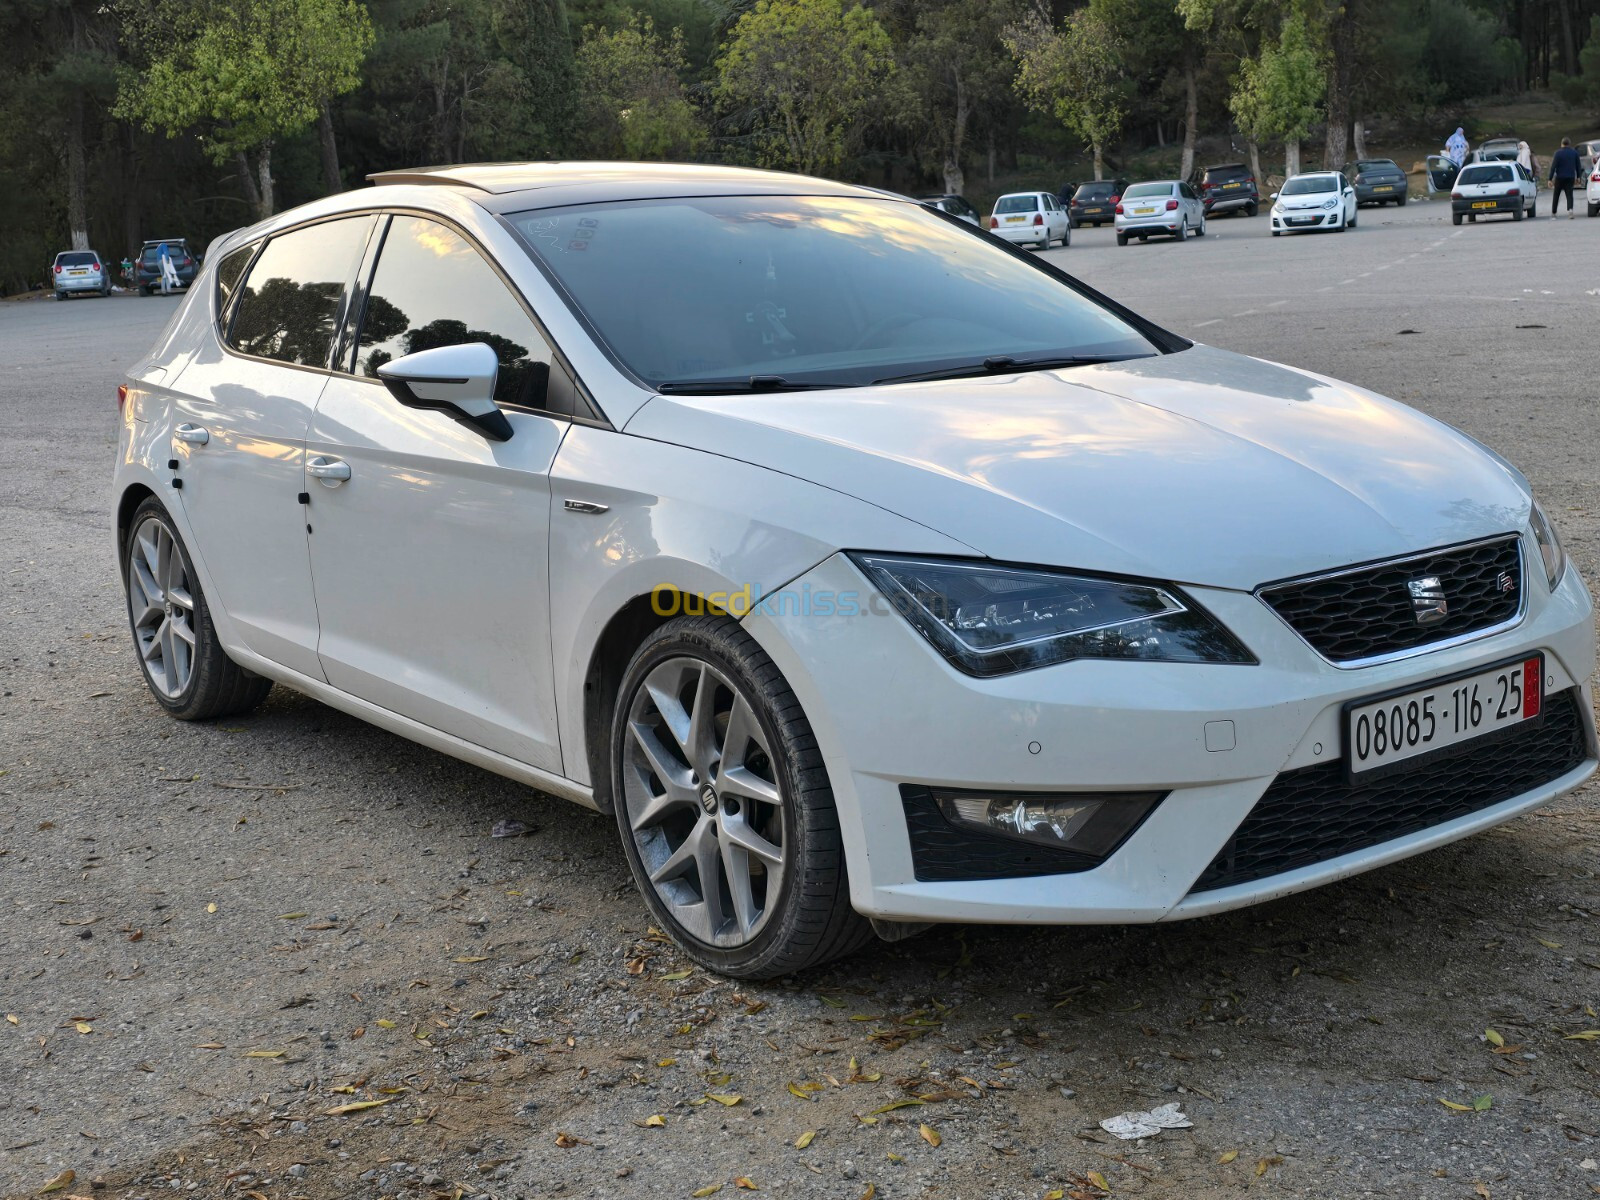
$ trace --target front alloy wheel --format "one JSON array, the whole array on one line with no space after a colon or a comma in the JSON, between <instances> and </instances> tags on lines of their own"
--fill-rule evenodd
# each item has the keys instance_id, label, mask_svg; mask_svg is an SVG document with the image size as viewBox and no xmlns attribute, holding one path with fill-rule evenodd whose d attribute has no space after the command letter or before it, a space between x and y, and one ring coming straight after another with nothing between
<instances>
[{"instance_id":1,"label":"front alloy wheel","mask_svg":"<svg viewBox=\"0 0 1600 1200\"><path fill-rule=\"evenodd\" d=\"M848 952L863 942L871 929L850 907L837 815L813 733L794 696L771 660L736 622L724 616L674 619L645 641L624 676L612 725L613 796L626 855L646 903L692 958L727 975L760 979L790 973Z\"/></svg>"}]
</instances>

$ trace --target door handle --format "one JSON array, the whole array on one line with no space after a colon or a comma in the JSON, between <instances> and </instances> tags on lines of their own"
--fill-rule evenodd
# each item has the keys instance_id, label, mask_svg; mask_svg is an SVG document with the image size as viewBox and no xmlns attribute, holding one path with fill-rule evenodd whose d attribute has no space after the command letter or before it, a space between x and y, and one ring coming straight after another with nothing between
<instances>
[{"instance_id":1,"label":"door handle","mask_svg":"<svg viewBox=\"0 0 1600 1200\"><path fill-rule=\"evenodd\" d=\"M317 479L328 487L336 487L351 478L350 465L341 459L318 456L310 459L305 466L307 474Z\"/></svg>"},{"instance_id":2,"label":"door handle","mask_svg":"<svg viewBox=\"0 0 1600 1200\"><path fill-rule=\"evenodd\" d=\"M209 440L209 432L205 428L188 423L182 423L174 431L174 438L189 443L200 445L206 445Z\"/></svg>"}]
</instances>

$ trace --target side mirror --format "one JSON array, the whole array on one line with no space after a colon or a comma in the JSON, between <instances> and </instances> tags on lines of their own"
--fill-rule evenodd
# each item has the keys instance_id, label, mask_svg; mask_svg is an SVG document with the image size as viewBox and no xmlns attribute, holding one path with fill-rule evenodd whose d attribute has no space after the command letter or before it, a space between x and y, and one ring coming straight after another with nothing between
<instances>
[{"instance_id":1,"label":"side mirror","mask_svg":"<svg viewBox=\"0 0 1600 1200\"><path fill-rule=\"evenodd\" d=\"M1269 199L1276 201L1279 197L1280 193L1276 192L1270 193Z\"/></svg>"},{"instance_id":2,"label":"side mirror","mask_svg":"<svg viewBox=\"0 0 1600 1200\"><path fill-rule=\"evenodd\" d=\"M499 365L495 351L485 343L477 342L433 348L413 353L379 366L376 373L397 401L406 407L439 411L472 428L490 440L505 441L513 436L512 426L493 400Z\"/></svg>"}]
</instances>

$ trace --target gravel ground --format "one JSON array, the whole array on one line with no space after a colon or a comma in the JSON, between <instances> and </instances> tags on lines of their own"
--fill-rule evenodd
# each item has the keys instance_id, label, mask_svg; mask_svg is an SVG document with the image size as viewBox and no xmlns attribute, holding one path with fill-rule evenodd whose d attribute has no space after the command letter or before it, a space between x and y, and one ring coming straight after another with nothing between
<instances>
[{"instance_id":1,"label":"gravel ground","mask_svg":"<svg viewBox=\"0 0 1600 1200\"><path fill-rule=\"evenodd\" d=\"M383 733L280 688L260 711L229 725L167 721L146 694L129 649L106 517L118 370L152 341L172 302L125 298L0 305L0 500L9 533L0 556L0 876L8 906L0 945L0 1194L120 1197L688 1197L755 1189L782 1197L988 1198L1299 1196L1547 1200L1600 1194L1600 1041L1569 1036L1600 1027L1596 788L1445 850L1259 909L1164 928L944 928L778 984L736 985L692 969L646 921L609 822ZM1526 468L1590 579L1600 570L1592 341L1600 316L1600 220L1452 226L1439 204L1366 212L1353 233L1270 240L1263 219L1216 220L1204 241L1115 248L1110 230L1081 230L1053 259L1169 326L1212 343L1325 371L1400 397L1469 430ZM1195 1127L1125 1144L1098 1131L1101 1117L1178 1101ZM501 818L527 822L529 837L490 838Z\"/></svg>"}]
</instances>

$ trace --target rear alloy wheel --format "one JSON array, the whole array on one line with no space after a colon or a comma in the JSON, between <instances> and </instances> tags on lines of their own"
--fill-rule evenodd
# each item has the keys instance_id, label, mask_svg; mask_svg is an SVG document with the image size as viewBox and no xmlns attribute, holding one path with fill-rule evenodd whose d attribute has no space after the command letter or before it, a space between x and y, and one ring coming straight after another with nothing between
<instances>
[{"instance_id":1,"label":"rear alloy wheel","mask_svg":"<svg viewBox=\"0 0 1600 1200\"><path fill-rule=\"evenodd\" d=\"M1116 235L1116 241L1118 246L1127 246L1129 238L1127 233L1119 231Z\"/></svg>"},{"instance_id":2,"label":"rear alloy wheel","mask_svg":"<svg viewBox=\"0 0 1600 1200\"><path fill-rule=\"evenodd\" d=\"M1177 232L1176 237L1179 242L1183 242L1187 240L1190 232L1186 216L1180 220L1180 226Z\"/></svg>"},{"instance_id":3,"label":"rear alloy wheel","mask_svg":"<svg viewBox=\"0 0 1600 1200\"><path fill-rule=\"evenodd\" d=\"M832 792L816 741L798 701L769 657L738 623L722 615L673 619L645 640L623 677L612 725L612 778L618 824L629 866L650 910L691 958L720 973L741 978L770 978L808 968L854 950L871 937L870 926L850 906L843 848Z\"/></svg>"},{"instance_id":4,"label":"rear alloy wheel","mask_svg":"<svg viewBox=\"0 0 1600 1200\"><path fill-rule=\"evenodd\" d=\"M170 715L183 720L200 720L243 713L257 706L271 689L272 681L250 674L230 660L217 637L205 599L186 552L165 508L152 496L137 509L122 553L130 623L142 673L153 696Z\"/></svg>"}]
</instances>

